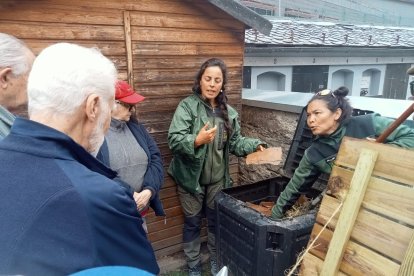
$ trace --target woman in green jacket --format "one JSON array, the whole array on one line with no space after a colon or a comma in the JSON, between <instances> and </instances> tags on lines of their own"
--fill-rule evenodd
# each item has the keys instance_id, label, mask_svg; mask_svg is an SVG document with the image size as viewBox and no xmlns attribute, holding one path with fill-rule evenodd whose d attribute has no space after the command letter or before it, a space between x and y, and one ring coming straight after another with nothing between
<instances>
[{"instance_id":1,"label":"woman in green jacket","mask_svg":"<svg viewBox=\"0 0 414 276\"><path fill-rule=\"evenodd\" d=\"M334 91L327 90L320 91L314 95L308 103L307 108L307 123L315 138L310 147L305 152L293 176L279 197L272 209L272 218L277 219L283 218L284 214L296 201L300 195L306 193L317 179L321 173L325 173L330 174L337 153L343 137L347 136L361 139L370 138L375 138L382 134L394 120L381 116L376 113L351 117L352 113L352 109L346 97L349 91L346 87L341 87ZM414 130L404 125L400 125L392 134L387 137L385 143L407 148L414 148Z\"/></svg>"},{"instance_id":2,"label":"woman in green jacket","mask_svg":"<svg viewBox=\"0 0 414 276\"><path fill-rule=\"evenodd\" d=\"M177 184L178 194L185 217L183 233L183 246L187 259L190 275L201 275L200 250L200 237L202 210L205 210L208 223L208 245L210 256L211 272L216 274L215 237L215 226L214 199L217 193L224 187L229 187L231 183L229 172L229 153L239 156L243 156L258 150L263 150L264 143L260 140L241 136L237 111L227 104L226 90L227 76L227 68L223 61L213 57L203 63L197 75L192 89L194 93L179 103L174 115L169 129L168 138L169 146L173 154L173 158L169 167L168 172L173 178Z\"/></svg>"}]
</instances>

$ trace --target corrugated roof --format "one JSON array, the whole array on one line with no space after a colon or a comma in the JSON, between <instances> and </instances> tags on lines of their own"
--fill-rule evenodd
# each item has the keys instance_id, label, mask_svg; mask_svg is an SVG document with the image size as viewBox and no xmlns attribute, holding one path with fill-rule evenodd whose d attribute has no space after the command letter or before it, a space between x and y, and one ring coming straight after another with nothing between
<instances>
[{"instance_id":1,"label":"corrugated roof","mask_svg":"<svg viewBox=\"0 0 414 276\"><path fill-rule=\"evenodd\" d=\"M321 46L336 46L379 47L414 47L414 28L404 27L394 27L359 25L349 25L326 22L311 22L287 20L269 19L273 26L272 30L268 36L264 35L253 29L246 30L245 42L249 44L262 45Z\"/></svg>"}]
</instances>

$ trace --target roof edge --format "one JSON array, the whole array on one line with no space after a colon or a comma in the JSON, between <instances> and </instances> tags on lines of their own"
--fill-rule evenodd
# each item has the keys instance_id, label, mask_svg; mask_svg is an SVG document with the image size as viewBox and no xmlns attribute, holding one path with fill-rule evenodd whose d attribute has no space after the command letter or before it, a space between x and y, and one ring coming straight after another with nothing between
<instances>
[{"instance_id":1,"label":"roof edge","mask_svg":"<svg viewBox=\"0 0 414 276\"><path fill-rule=\"evenodd\" d=\"M303 45L305 46L297 45L293 46L273 45L269 47L258 47L254 45L245 44L245 57L266 56L272 55L283 56L323 56L329 55L330 56L346 56L351 55L355 56L368 57L377 56L387 57L399 55L404 56L414 56L414 48L410 47L382 47L342 46L311 46Z\"/></svg>"},{"instance_id":2,"label":"roof edge","mask_svg":"<svg viewBox=\"0 0 414 276\"><path fill-rule=\"evenodd\" d=\"M219 8L235 18L240 21L244 23L248 26L257 30L261 33L265 35L269 35L273 26L273 25L270 21L258 14L252 10L233 0L208 0L208 2Z\"/></svg>"}]
</instances>

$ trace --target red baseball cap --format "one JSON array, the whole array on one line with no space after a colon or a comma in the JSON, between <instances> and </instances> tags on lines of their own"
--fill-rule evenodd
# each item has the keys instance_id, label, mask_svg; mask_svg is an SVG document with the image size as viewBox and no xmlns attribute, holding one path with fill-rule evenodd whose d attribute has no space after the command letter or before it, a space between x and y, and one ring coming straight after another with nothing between
<instances>
[{"instance_id":1,"label":"red baseball cap","mask_svg":"<svg viewBox=\"0 0 414 276\"><path fill-rule=\"evenodd\" d=\"M135 91L133 89L127 82L120 80L118 80L116 84L115 99L128 104L136 104L143 101L146 98Z\"/></svg>"}]
</instances>

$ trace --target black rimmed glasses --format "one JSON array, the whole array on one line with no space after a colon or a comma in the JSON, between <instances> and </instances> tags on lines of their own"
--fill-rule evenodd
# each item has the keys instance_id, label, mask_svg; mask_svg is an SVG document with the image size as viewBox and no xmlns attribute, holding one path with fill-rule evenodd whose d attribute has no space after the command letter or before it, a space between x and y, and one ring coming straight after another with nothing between
<instances>
[{"instance_id":1,"label":"black rimmed glasses","mask_svg":"<svg viewBox=\"0 0 414 276\"><path fill-rule=\"evenodd\" d=\"M120 105L121 105L126 108L130 111L135 108L135 105L131 105L117 100L115 102Z\"/></svg>"}]
</instances>

